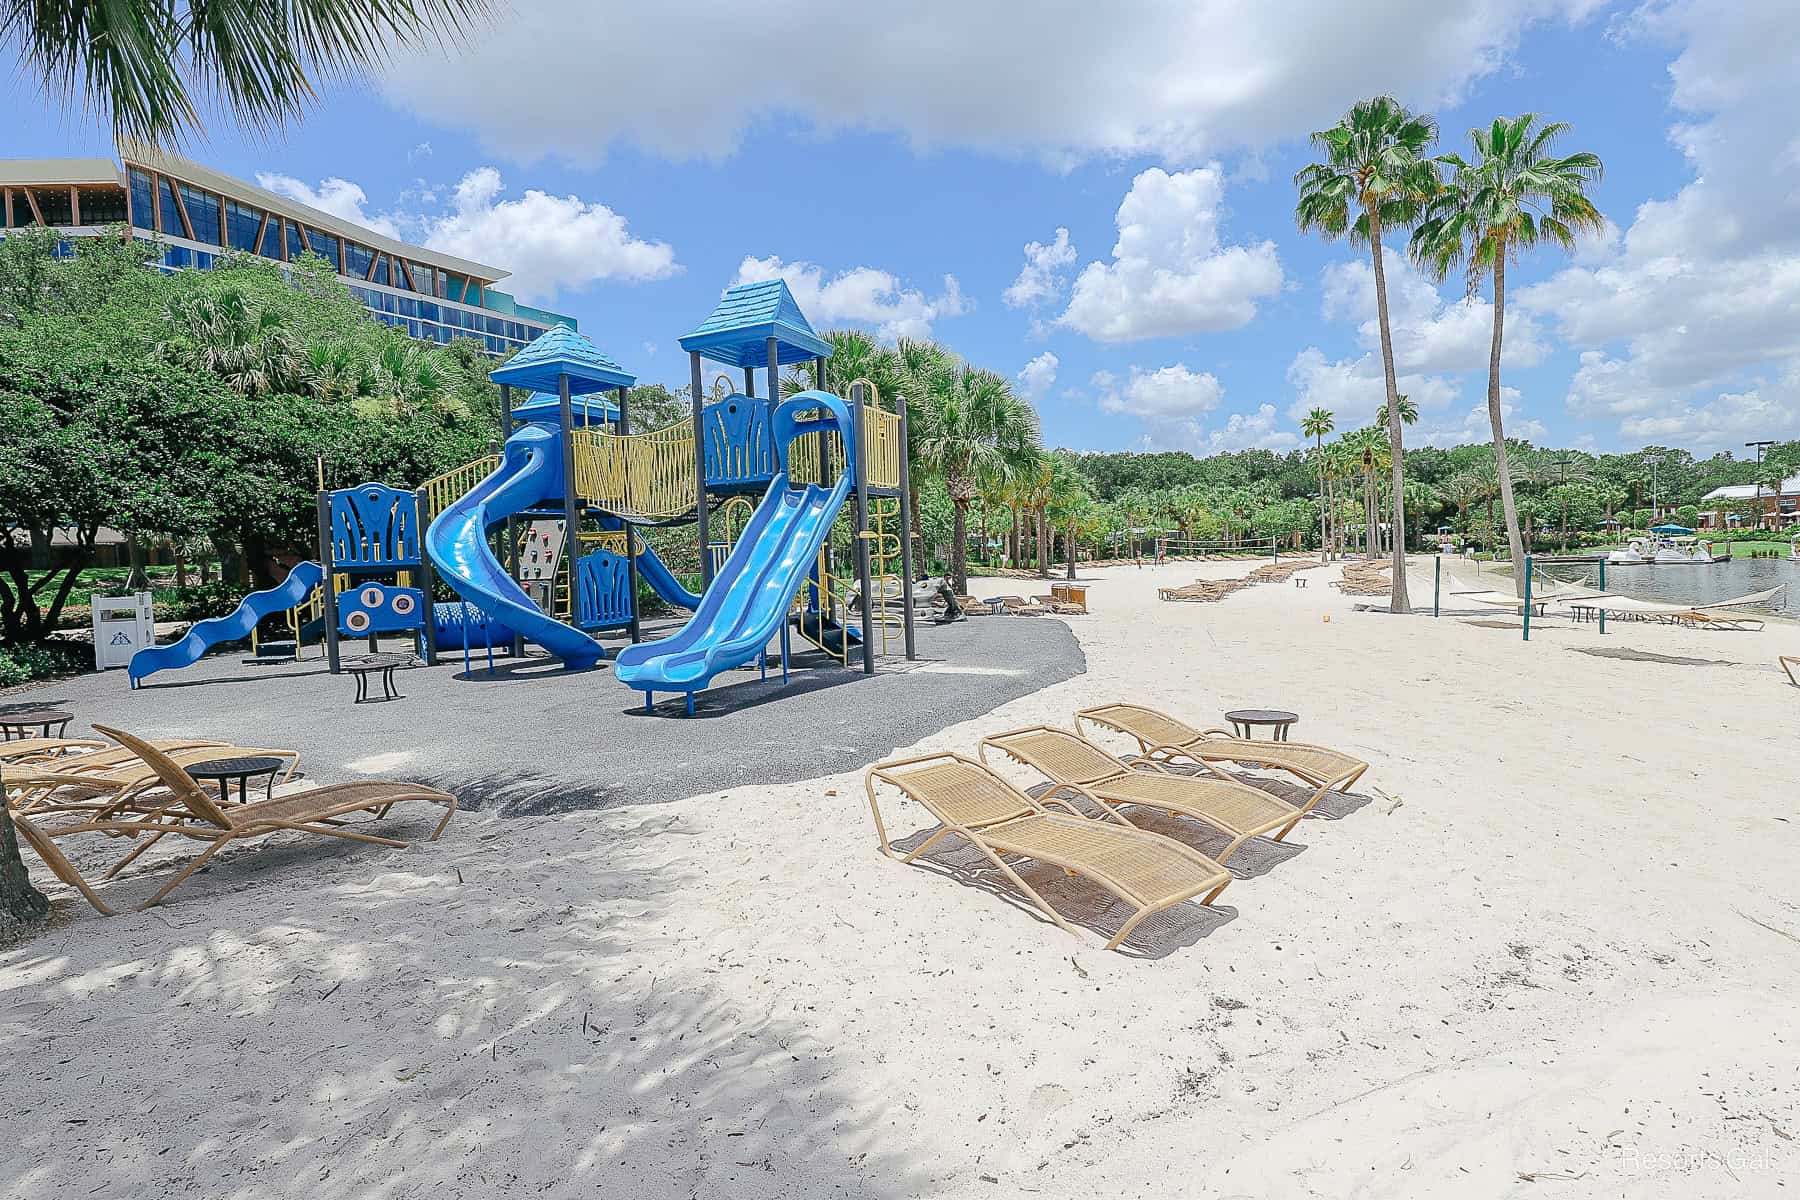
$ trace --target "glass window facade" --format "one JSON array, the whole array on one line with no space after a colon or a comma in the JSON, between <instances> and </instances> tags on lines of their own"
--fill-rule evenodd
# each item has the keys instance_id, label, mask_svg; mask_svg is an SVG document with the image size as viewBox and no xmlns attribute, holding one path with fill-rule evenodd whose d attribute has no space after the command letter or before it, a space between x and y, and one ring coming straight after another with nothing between
<instances>
[{"instance_id":1,"label":"glass window facade","mask_svg":"<svg viewBox=\"0 0 1800 1200\"><path fill-rule=\"evenodd\" d=\"M193 228L194 240L216 245L220 244L220 210L218 197L185 184L180 184L182 200Z\"/></svg>"},{"instance_id":2,"label":"glass window facade","mask_svg":"<svg viewBox=\"0 0 1800 1200\"><path fill-rule=\"evenodd\" d=\"M154 207L154 194L150 173L133 166L128 172L132 221L135 227L149 230L155 228Z\"/></svg>"},{"instance_id":3,"label":"glass window facade","mask_svg":"<svg viewBox=\"0 0 1800 1200\"><path fill-rule=\"evenodd\" d=\"M24 227L35 223L31 210L23 189L7 189L11 203L11 210L10 227Z\"/></svg>"},{"instance_id":4,"label":"glass window facade","mask_svg":"<svg viewBox=\"0 0 1800 1200\"><path fill-rule=\"evenodd\" d=\"M256 253L258 236L263 216L261 210L232 201L227 203L226 214L227 238L231 247L249 253Z\"/></svg>"},{"instance_id":5,"label":"glass window facade","mask_svg":"<svg viewBox=\"0 0 1800 1200\"><path fill-rule=\"evenodd\" d=\"M159 205L163 232L171 236L182 237L187 236L175 196L172 181L165 176L160 179L159 196Z\"/></svg>"},{"instance_id":6,"label":"glass window facade","mask_svg":"<svg viewBox=\"0 0 1800 1200\"><path fill-rule=\"evenodd\" d=\"M104 225L124 222L126 217L125 191L116 187L82 187L78 189L80 205L80 220L82 225Z\"/></svg>"},{"instance_id":7,"label":"glass window facade","mask_svg":"<svg viewBox=\"0 0 1800 1200\"><path fill-rule=\"evenodd\" d=\"M308 252L309 248L305 240L300 226L290 221L284 221L284 226L286 238L287 256L290 261L298 259Z\"/></svg>"},{"instance_id":8,"label":"glass window facade","mask_svg":"<svg viewBox=\"0 0 1800 1200\"><path fill-rule=\"evenodd\" d=\"M344 244L346 263L346 274L356 279L363 279L368 276L374 253L370 249L347 239Z\"/></svg>"},{"instance_id":9,"label":"glass window facade","mask_svg":"<svg viewBox=\"0 0 1800 1200\"><path fill-rule=\"evenodd\" d=\"M33 187L32 192L37 201L39 209L46 224L65 226L73 224L73 207L70 190L67 186Z\"/></svg>"},{"instance_id":10,"label":"glass window facade","mask_svg":"<svg viewBox=\"0 0 1800 1200\"><path fill-rule=\"evenodd\" d=\"M385 255L378 255L372 281L376 283L385 285L389 283L388 268L389 257Z\"/></svg>"},{"instance_id":11,"label":"glass window facade","mask_svg":"<svg viewBox=\"0 0 1800 1200\"><path fill-rule=\"evenodd\" d=\"M339 240L336 236L311 228L307 228L307 237L313 251L323 257L336 268L342 268L339 256Z\"/></svg>"}]
</instances>

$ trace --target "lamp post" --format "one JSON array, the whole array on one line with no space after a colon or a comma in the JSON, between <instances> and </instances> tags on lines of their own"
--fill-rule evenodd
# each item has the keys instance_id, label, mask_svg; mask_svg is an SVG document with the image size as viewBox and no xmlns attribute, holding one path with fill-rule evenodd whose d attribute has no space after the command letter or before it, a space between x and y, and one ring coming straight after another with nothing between
<instances>
[{"instance_id":1,"label":"lamp post","mask_svg":"<svg viewBox=\"0 0 1800 1200\"><path fill-rule=\"evenodd\" d=\"M1762 475L1761 471L1764 449L1768 446L1774 444L1771 439L1745 442L1746 448L1754 448L1756 452L1756 460L1757 472L1755 482L1755 503L1758 529L1762 529L1764 514L1761 499ZM1777 502L1779 510L1779 496Z\"/></svg>"}]
</instances>

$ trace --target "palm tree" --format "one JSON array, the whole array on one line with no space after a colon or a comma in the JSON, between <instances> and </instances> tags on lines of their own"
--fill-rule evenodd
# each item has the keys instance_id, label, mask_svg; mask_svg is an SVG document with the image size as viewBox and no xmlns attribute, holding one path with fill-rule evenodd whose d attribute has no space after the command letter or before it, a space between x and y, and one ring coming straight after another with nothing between
<instances>
[{"instance_id":1,"label":"palm tree","mask_svg":"<svg viewBox=\"0 0 1800 1200\"><path fill-rule=\"evenodd\" d=\"M234 287L213 293L178 297L168 304L165 314L170 332L156 347L160 358L177 365L216 376L228 387L242 395L254 397L297 389L305 382L311 366L309 354L283 324L279 314L261 306Z\"/></svg>"},{"instance_id":2,"label":"palm tree","mask_svg":"<svg viewBox=\"0 0 1800 1200\"><path fill-rule=\"evenodd\" d=\"M1357 102L1335 127L1313 133L1311 143L1324 154L1325 161L1307 166L1294 177L1300 194L1295 216L1301 230L1317 229L1331 240L1346 235L1354 242L1368 242L1372 260L1391 449L1394 538L1390 612L1411 612L1404 566L1404 522L1402 426L1389 320L1382 237L1385 229L1405 230L1417 218L1422 202L1437 190L1437 173L1426 153L1438 134L1434 119L1410 112L1390 95Z\"/></svg>"},{"instance_id":3,"label":"palm tree","mask_svg":"<svg viewBox=\"0 0 1800 1200\"><path fill-rule=\"evenodd\" d=\"M967 589L967 511L985 479L1011 477L1021 461L1037 450L1038 418L1030 405L1015 395L1007 379L992 372L941 361L924 381L922 426L915 439L920 461L943 480L954 510L951 572L959 594Z\"/></svg>"},{"instance_id":4,"label":"palm tree","mask_svg":"<svg viewBox=\"0 0 1800 1200\"><path fill-rule=\"evenodd\" d=\"M1044 514L1047 532L1053 549L1055 527L1059 525L1064 528L1066 570L1068 579L1075 579L1076 535L1080 514L1092 505L1092 497L1086 480L1077 466L1073 455L1067 451L1058 451L1050 455Z\"/></svg>"},{"instance_id":5,"label":"palm tree","mask_svg":"<svg viewBox=\"0 0 1800 1200\"><path fill-rule=\"evenodd\" d=\"M1570 250L1581 232L1601 230L1604 220L1585 190L1601 179L1602 160L1588 151L1554 157L1548 150L1571 127L1562 121L1540 124L1538 114L1527 113L1513 119L1497 118L1489 128L1470 130L1477 157L1473 163L1449 153L1438 161L1452 172L1449 182L1429 203L1425 219L1413 233L1412 257L1441 280L1461 266L1471 295L1484 277L1492 275L1494 311L1489 363L1487 401L1510 551L1516 562L1524 553L1503 428L1500 373L1504 333L1505 273L1508 260L1546 240ZM1523 590L1524 574L1515 570L1515 585Z\"/></svg>"},{"instance_id":6,"label":"palm tree","mask_svg":"<svg viewBox=\"0 0 1800 1200\"><path fill-rule=\"evenodd\" d=\"M1323 449L1324 438L1335 430L1334 413L1321 407L1314 407L1307 415L1302 424L1303 436L1315 437L1319 485L1321 537L1321 557L1329 561L1326 518L1327 506L1325 476L1325 461Z\"/></svg>"},{"instance_id":7,"label":"palm tree","mask_svg":"<svg viewBox=\"0 0 1800 1200\"><path fill-rule=\"evenodd\" d=\"M61 95L66 105L104 114L116 139L178 144L187 135L203 132L198 97L219 103L241 126L267 134L298 118L315 98L317 84L355 76L388 60L395 51L462 35L489 12L488 0L190 0L183 3L95 3L90 0L0 0L0 40L17 42L23 68L48 93Z\"/></svg>"},{"instance_id":8,"label":"palm tree","mask_svg":"<svg viewBox=\"0 0 1800 1200\"><path fill-rule=\"evenodd\" d=\"M1401 421L1405 425L1416 425L1419 415L1418 408L1406 394L1399 394L1396 399ZM1380 426L1389 426L1389 408L1385 402L1376 414L1375 423Z\"/></svg>"},{"instance_id":9,"label":"palm tree","mask_svg":"<svg viewBox=\"0 0 1800 1200\"><path fill-rule=\"evenodd\" d=\"M1785 465L1777 462L1766 462L1761 465L1758 478L1759 488L1764 487L1771 489L1775 494L1775 511L1771 526L1778 530L1781 525L1781 501L1785 484L1787 471ZM1759 528L1763 520L1762 505L1758 502L1758 514Z\"/></svg>"},{"instance_id":10,"label":"palm tree","mask_svg":"<svg viewBox=\"0 0 1800 1200\"><path fill-rule=\"evenodd\" d=\"M1561 551L1566 551L1568 494L1567 485L1591 480L1592 476L1587 456L1572 450L1558 450L1536 455L1530 465L1534 479L1545 487L1546 495L1556 492L1560 510L1559 546Z\"/></svg>"}]
</instances>

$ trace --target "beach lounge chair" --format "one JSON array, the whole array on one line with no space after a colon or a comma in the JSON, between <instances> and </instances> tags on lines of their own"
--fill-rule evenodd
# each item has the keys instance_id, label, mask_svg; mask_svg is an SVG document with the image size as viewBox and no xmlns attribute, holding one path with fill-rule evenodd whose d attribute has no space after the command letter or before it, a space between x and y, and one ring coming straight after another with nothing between
<instances>
[{"instance_id":1,"label":"beach lounge chair","mask_svg":"<svg viewBox=\"0 0 1800 1200\"><path fill-rule=\"evenodd\" d=\"M1765 623L1761 618L1746 614L1714 610L1692 609L1671 614L1676 623L1695 628L1718 629L1733 631L1761 631Z\"/></svg>"},{"instance_id":2,"label":"beach lounge chair","mask_svg":"<svg viewBox=\"0 0 1800 1200\"><path fill-rule=\"evenodd\" d=\"M0 764L20 764L46 760L104 749L108 744L101 740L77 738L49 737L33 737L0 742Z\"/></svg>"},{"instance_id":3,"label":"beach lounge chair","mask_svg":"<svg viewBox=\"0 0 1800 1200\"><path fill-rule=\"evenodd\" d=\"M1031 798L980 763L948 751L875 764L865 772L865 784L883 855L910 864L941 839L956 834L980 849L1034 905L1067 934L1081 935L1005 862L1006 857L1029 858L1087 878L1137 909L1104 947L1115 950L1146 916L1204 894L1203 903L1210 904L1233 878L1229 872L1207 856L1174 840L1137 829L1109 812L1110 821L1089 819L1066 803L1067 815L1049 812L1046 803ZM877 781L891 785L926 808L941 826L914 850L902 855L890 844L874 790Z\"/></svg>"},{"instance_id":4,"label":"beach lounge chair","mask_svg":"<svg viewBox=\"0 0 1800 1200\"><path fill-rule=\"evenodd\" d=\"M1782 668L1793 685L1800 686L1800 678L1796 678L1794 668L1800 665L1800 657L1788 656L1778 656L1778 663Z\"/></svg>"},{"instance_id":5,"label":"beach lounge chair","mask_svg":"<svg viewBox=\"0 0 1800 1200\"><path fill-rule=\"evenodd\" d=\"M156 808L155 795L164 787L155 769L135 750L122 743L115 748L26 764L7 778L5 802L18 813L79 809L106 816L146 803ZM244 747L222 742L192 739L161 739L144 743L183 767L216 758L273 757L287 759L287 767L276 782L285 782L293 776L299 757L298 751L275 748Z\"/></svg>"},{"instance_id":6,"label":"beach lounge chair","mask_svg":"<svg viewBox=\"0 0 1800 1200\"><path fill-rule=\"evenodd\" d=\"M138 845L105 872L103 879L111 879L163 837L172 834L210 843L139 908L154 906L230 844L292 830L338 839L405 849L406 841L361 832L341 824L342 817L366 812L380 818L398 803L415 800L442 804L447 810L430 837L436 840L456 810L455 796L437 789L413 783L370 781L333 785L243 805L219 806L169 755L130 735L98 725L94 728L136 752L155 773L170 795L168 802L154 811L112 816L91 815L75 824L42 827L35 818L15 813L13 821L20 834L58 878L78 890L103 916L115 913L61 851L56 841L78 834L95 832L136 838Z\"/></svg>"},{"instance_id":7,"label":"beach lounge chair","mask_svg":"<svg viewBox=\"0 0 1800 1200\"><path fill-rule=\"evenodd\" d=\"M1222 865L1249 838L1274 831L1279 842L1304 815L1303 810L1248 784L1215 775L1193 776L1171 772L1164 766L1144 760L1142 770L1068 730L1040 724L981 739L980 754L985 763L990 748L1040 772L1055 785L1039 799L1069 792L1084 796L1104 812L1115 812L1115 806L1136 805L1202 821L1232 839L1215 857Z\"/></svg>"},{"instance_id":8,"label":"beach lounge chair","mask_svg":"<svg viewBox=\"0 0 1800 1200\"><path fill-rule=\"evenodd\" d=\"M1216 764L1224 762L1282 770L1317 790L1300 809L1309 813L1327 792L1347 790L1365 773L1369 764L1344 753L1325 747L1303 743L1256 741L1239 737L1223 729L1200 730L1166 714L1138 704L1114 703L1084 710L1074 715L1077 730L1086 722L1129 736L1137 742L1145 759L1163 762L1183 757L1222 774Z\"/></svg>"}]
</instances>

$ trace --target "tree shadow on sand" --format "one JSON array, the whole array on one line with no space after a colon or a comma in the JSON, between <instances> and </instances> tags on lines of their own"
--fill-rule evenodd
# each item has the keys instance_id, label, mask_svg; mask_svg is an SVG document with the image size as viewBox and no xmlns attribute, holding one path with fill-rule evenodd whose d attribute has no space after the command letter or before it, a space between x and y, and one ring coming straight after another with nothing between
<instances>
[{"instance_id":1,"label":"tree shadow on sand","mask_svg":"<svg viewBox=\"0 0 1800 1200\"><path fill-rule=\"evenodd\" d=\"M929 1189L894 1135L893 1101L856 1074L797 1017L723 987L718 972L684 967L674 939L695 880L669 862L665 822L621 812L559 840L528 836L527 823L452 822L443 840L398 851L289 839L225 854L160 909L109 920L75 909L64 927L0 955L0 1045L9 1057L9 1135L0 1151L0 1173L21 1200L80 1195L297 1195L382 1200L413 1196L907 1197ZM393 821L397 836L424 836L423 820Z\"/></svg>"}]
</instances>

